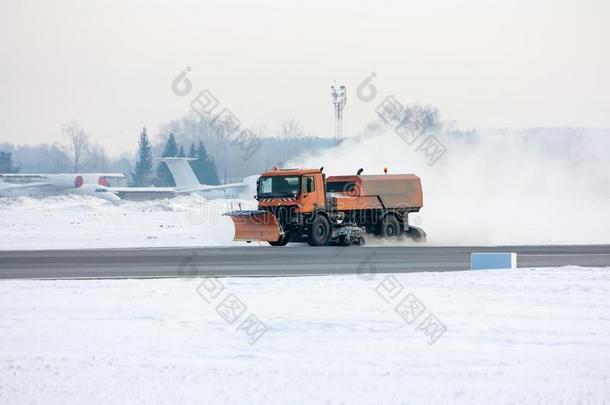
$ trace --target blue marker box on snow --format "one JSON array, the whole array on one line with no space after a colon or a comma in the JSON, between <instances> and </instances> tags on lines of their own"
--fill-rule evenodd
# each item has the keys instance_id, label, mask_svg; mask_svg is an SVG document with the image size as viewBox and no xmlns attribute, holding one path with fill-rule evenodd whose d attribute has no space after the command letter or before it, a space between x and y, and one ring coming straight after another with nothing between
<instances>
[{"instance_id":1,"label":"blue marker box on snow","mask_svg":"<svg viewBox=\"0 0 610 405\"><path fill-rule=\"evenodd\" d=\"M471 270L501 269L513 269L517 267L517 254L514 252L483 253L473 253L471 255Z\"/></svg>"}]
</instances>

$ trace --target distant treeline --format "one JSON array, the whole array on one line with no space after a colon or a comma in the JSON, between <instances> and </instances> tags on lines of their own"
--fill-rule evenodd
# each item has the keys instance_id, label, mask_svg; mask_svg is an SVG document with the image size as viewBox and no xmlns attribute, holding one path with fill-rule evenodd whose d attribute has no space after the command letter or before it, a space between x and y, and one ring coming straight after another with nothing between
<instances>
[{"instance_id":1,"label":"distant treeline","mask_svg":"<svg viewBox=\"0 0 610 405\"><path fill-rule=\"evenodd\" d=\"M136 185L172 186L174 182L165 166L153 157L190 157L194 159L190 163L200 182L211 185L220 183L237 181L247 176L260 173L275 166L285 167L287 162L297 165L302 156L315 154L334 145L334 139L308 136L299 122L293 119L283 121L277 128L271 129L263 127L233 130L230 122L216 122L214 118L191 114L162 125L154 136L150 138L146 129L133 135L133 153L124 153L119 157L108 157L102 144L92 142L89 135L75 121L62 126L63 139L53 144L42 144L31 146L0 143L0 173L34 173L83 172L119 172L128 174L130 183ZM581 148L590 136L608 136L608 130L563 127L559 128L535 128L516 130L491 130L481 131L456 129L454 122L443 119L435 106L403 105L400 120L411 125L407 130L412 131L404 136L428 132L442 135L439 139L457 138L468 144L476 143L481 137L502 136L521 137L526 143L542 143L550 153L560 153ZM370 136L395 136L399 134L396 123L381 114L379 118L373 121L357 134L350 134L350 138L360 138Z\"/></svg>"},{"instance_id":2,"label":"distant treeline","mask_svg":"<svg viewBox=\"0 0 610 405\"><path fill-rule=\"evenodd\" d=\"M54 144L16 145L9 143L0 143L0 173L14 172L29 173L92 172L119 172L127 174L132 185L172 186L174 182L165 165L153 158L158 157L190 157L196 159L190 162L200 182L207 184L217 184L239 180L244 177L259 173L276 165L280 165L304 153L315 153L334 144L333 139L305 135L301 124L295 120L286 120L276 129L257 128L246 133L230 131L228 124L214 122L210 119L194 116L187 116L161 126L157 134L151 137L145 129L133 136L133 153L124 153L118 157L109 157L103 144L94 143L90 135L76 122L67 123L62 127L63 138Z\"/></svg>"}]
</instances>

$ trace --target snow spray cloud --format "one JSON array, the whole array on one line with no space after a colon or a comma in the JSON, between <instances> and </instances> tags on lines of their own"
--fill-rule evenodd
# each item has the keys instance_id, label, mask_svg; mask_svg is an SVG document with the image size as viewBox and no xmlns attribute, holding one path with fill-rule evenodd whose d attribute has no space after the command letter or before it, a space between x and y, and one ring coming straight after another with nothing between
<instances>
[{"instance_id":1,"label":"snow spray cloud","mask_svg":"<svg viewBox=\"0 0 610 405\"><path fill-rule=\"evenodd\" d=\"M585 129L560 128L547 129L465 132L440 130L436 136L449 151L432 166L426 157L404 142L392 129L365 132L358 138L347 139L341 145L314 156L304 157L303 164L307 167L324 167L328 175L355 173L358 168L364 168L364 174L381 174L386 165L391 173L414 173L421 177L424 193L424 206L420 213L412 215L411 220L426 230L430 244L491 244L610 243L610 160L607 155L610 145L610 131Z\"/></svg>"},{"instance_id":2,"label":"snow spray cloud","mask_svg":"<svg viewBox=\"0 0 610 405\"><path fill-rule=\"evenodd\" d=\"M406 145L414 147L416 152L421 152L427 157L429 165L433 165L444 156L447 150L441 141L435 136L435 132L440 132L443 127L437 109L423 107L416 105L409 107L399 102L394 95L387 95L374 109L380 121L376 124L394 128L394 131ZM357 98L364 103L374 102L377 98L378 92L376 86L372 83L377 74L373 72L358 85L356 92Z\"/></svg>"}]
</instances>

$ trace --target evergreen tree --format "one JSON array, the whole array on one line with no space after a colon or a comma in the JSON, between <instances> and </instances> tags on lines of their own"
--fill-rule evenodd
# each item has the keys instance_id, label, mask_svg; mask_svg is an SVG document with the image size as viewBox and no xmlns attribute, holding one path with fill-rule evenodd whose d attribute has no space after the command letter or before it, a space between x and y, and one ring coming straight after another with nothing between
<instances>
[{"instance_id":1,"label":"evergreen tree","mask_svg":"<svg viewBox=\"0 0 610 405\"><path fill-rule=\"evenodd\" d=\"M192 167L200 183L205 184L212 185L216 185L220 184L217 173L215 164L212 159L208 156L204 143L200 141L194 157L198 160L191 162L193 163Z\"/></svg>"},{"instance_id":2,"label":"evergreen tree","mask_svg":"<svg viewBox=\"0 0 610 405\"><path fill-rule=\"evenodd\" d=\"M154 182L156 186L175 186L175 183L173 177L166 164L161 162L157 167L156 172L156 178ZM178 147L173 134L170 134L167 141L163 152L162 153L162 157L175 157L178 153Z\"/></svg>"},{"instance_id":3,"label":"evergreen tree","mask_svg":"<svg viewBox=\"0 0 610 405\"><path fill-rule=\"evenodd\" d=\"M177 157L186 157L185 151L183 147L184 146L180 146L179 151L177 155Z\"/></svg>"},{"instance_id":4,"label":"evergreen tree","mask_svg":"<svg viewBox=\"0 0 610 405\"><path fill-rule=\"evenodd\" d=\"M8 152L0 152L0 173L8 173L6 174L16 173L19 171L19 167L15 168L13 165L12 157L12 153Z\"/></svg>"},{"instance_id":5,"label":"evergreen tree","mask_svg":"<svg viewBox=\"0 0 610 405\"><path fill-rule=\"evenodd\" d=\"M191 143L190 147L189 148L188 157L192 158L196 158L197 156L197 152L194 143Z\"/></svg>"},{"instance_id":6,"label":"evergreen tree","mask_svg":"<svg viewBox=\"0 0 610 405\"><path fill-rule=\"evenodd\" d=\"M140 135L138 151L138 158L134 172L131 174L133 186L145 186L150 184L150 180L152 169L152 157L151 144L146 131L144 127Z\"/></svg>"},{"instance_id":7,"label":"evergreen tree","mask_svg":"<svg viewBox=\"0 0 610 405\"><path fill-rule=\"evenodd\" d=\"M191 143L190 148L189 146L188 157L191 158L197 158L197 150L195 147L194 143ZM199 167L198 160L190 160L189 163L193 171L199 180L199 178L197 174L199 169L197 168Z\"/></svg>"}]
</instances>

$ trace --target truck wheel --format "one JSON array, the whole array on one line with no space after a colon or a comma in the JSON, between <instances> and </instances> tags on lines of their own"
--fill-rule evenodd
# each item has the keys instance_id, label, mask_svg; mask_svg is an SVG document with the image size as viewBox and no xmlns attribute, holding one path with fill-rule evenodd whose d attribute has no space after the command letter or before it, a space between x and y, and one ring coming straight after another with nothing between
<instances>
[{"instance_id":1,"label":"truck wheel","mask_svg":"<svg viewBox=\"0 0 610 405\"><path fill-rule=\"evenodd\" d=\"M382 221L381 228L381 236L388 238L396 238L400 235L401 231L400 223L394 215L389 215Z\"/></svg>"},{"instance_id":2,"label":"truck wheel","mask_svg":"<svg viewBox=\"0 0 610 405\"><path fill-rule=\"evenodd\" d=\"M272 246L284 246L288 243L289 239L290 239L288 234L283 234L278 241L273 242L269 241L268 243Z\"/></svg>"},{"instance_id":3,"label":"truck wheel","mask_svg":"<svg viewBox=\"0 0 610 405\"><path fill-rule=\"evenodd\" d=\"M309 232L308 243L313 246L323 246L327 245L331 234L331 228L329 223L327 219L322 215L317 215L311 225Z\"/></svg>"}]
</instances>

